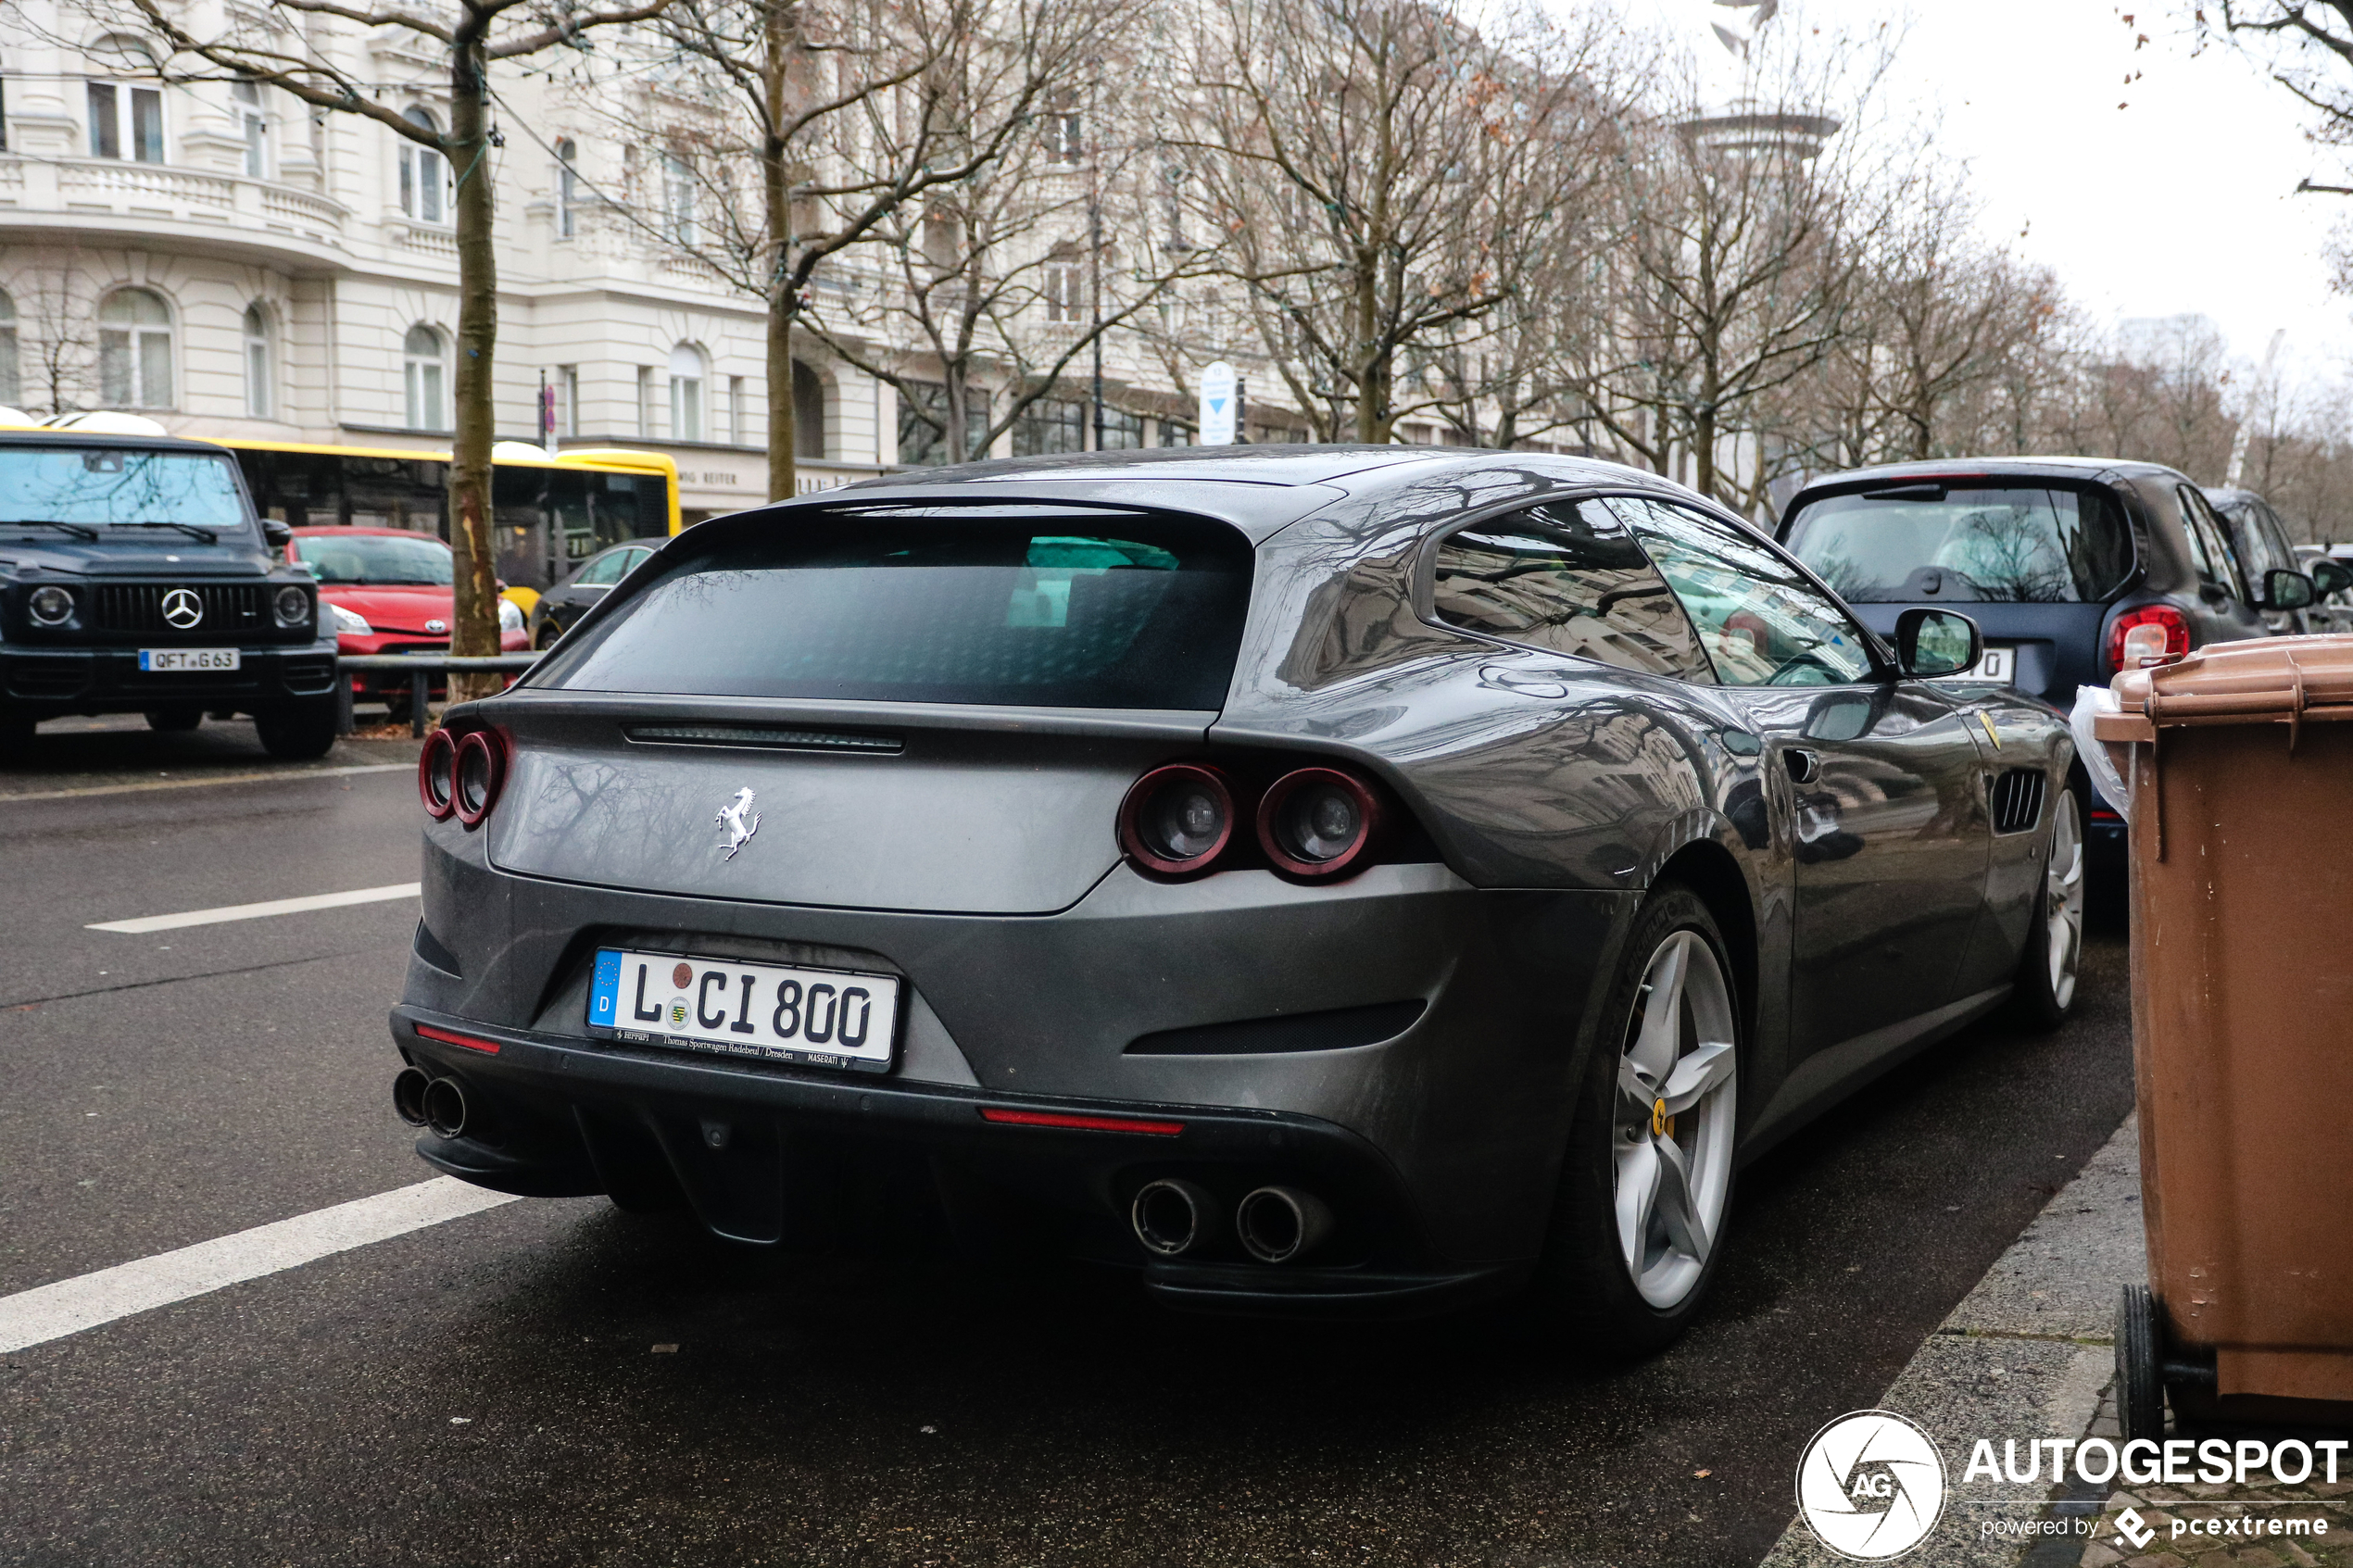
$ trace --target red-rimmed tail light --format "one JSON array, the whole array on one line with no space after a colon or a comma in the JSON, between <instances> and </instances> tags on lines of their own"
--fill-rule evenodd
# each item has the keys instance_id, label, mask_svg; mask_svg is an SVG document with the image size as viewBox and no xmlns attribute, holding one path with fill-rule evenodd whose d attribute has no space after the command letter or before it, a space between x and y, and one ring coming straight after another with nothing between
<instances>
[{"instance_id":1,"label":"red-rimmed tail light","mask_svg":"<svg viewBox=\"0 0 2353 1568\"><path fill-rule=\"evenodd\" d=\"M1257 829L1262 848L1277 870L1299 878L1329 879L1361 870L1382 824L1382 808L1372 788L1353 774L1336 769L1314 767L1296 770L1281 777L1266 791L1258 809Z\"/></svg>"},{"instance_id":2,"label":"red-rimmed tail light","mask_svg":"<svg viewBox=\"0 0 2353 1568\"><path fill-rule=\"evenodd\" d=\"M425 810L436 821L447 820L456 809L456 780L457 743L447 731L437 730L426 739L418 764L418 789Z\"/></svg>"},{"instance_id":3,"label":"red-rimmed tail light","mask_svg":"<svg viewBox=\"0 0 2353 1568\"><path fill-rule=\"evenodd\" d=\"M1117 832L1122 849L1145 869L1164 875L1181 876L1207 871L1232 840L1237 812L1233 791L1224 774L1214 768L1190 764L1170 764L1152 770L1136 782L1121 804Z\"/></svg>"},{"instance_id":4,"label":"red-rimmed tail light","mask_svg":"<svg viewBox=\"0 0 2353 1568\"><path fill-rule=\"evenodd\" d=\"M506 768L505 751L498 737L490 732L473 731L457 743L454 771L453 794L455 814L468 827L478 825L495 806L504 782Z\"/></svg>"},{"instance_id":5,"label":"red-rimmed tail light","mask_svg":"<svg viewBox=\"0 0 2353 1568\"><path fill-rule=\"evenodd\" d=\"M2110 625L2108 636L2108 667L2121 672L2179 659L2191 651L2191 631L2187 616L2170 604L2151 604L2123 612Z\"/></svg>"}]
</instances>

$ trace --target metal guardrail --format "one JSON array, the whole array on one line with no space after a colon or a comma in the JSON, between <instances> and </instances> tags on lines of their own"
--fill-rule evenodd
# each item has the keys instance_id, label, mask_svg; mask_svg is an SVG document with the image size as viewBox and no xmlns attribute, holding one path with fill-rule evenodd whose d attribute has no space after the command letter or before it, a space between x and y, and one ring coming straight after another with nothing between
<instances>
[{"instance_id":1,"label":"metal guardrail","mask_svg":"<svg viewBox=\"0 0 2353 1568\"><path fill-rule=\"evenodd\" d=\"M434 654L346 656L337 659L337 734L348 734L355 729L352 671L409 671L411 734L418 739L424 735L432 676L436 672L494 671L522 673L539 662L541 653L476 657L458 657Z\"/></svg>"}]
</instances>

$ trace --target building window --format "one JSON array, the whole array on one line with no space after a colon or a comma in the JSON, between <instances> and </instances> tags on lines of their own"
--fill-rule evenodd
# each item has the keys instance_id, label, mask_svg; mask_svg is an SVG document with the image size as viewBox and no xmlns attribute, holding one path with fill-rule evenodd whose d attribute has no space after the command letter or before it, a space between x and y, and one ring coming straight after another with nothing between
<instances>
[{"instance_id":1,"label":"building window","mask_svg":"<svg viewBox=\"0 0 2353 1568\"><path fill-rule=\"evenodd\" d=\"M1164 246L1172 250L1182 251L1190 249L1185 230L1185 213L1188 170L1180 165L1169 164L1163 166L1161 172L1161 200Z\"/></svg>"},{"instance_id":2,"label":"building window","mask_svg":"<svg viewBox=\"0 0 2353 1568\"><path fill-rule=\"evenodd\" d=\"M438 432L448 428L445 393L447 373L445 345L441 334L432 327L421 324L410 327L404 339L404 380L407 423L409 428Z\"/></svg>"},{"instance_id":3,"label":"building window","mask_svg":"<svg viewBox=\"0 0 2353 1568\"><path fill-rule=\"evenodd\" d=\"M1102 424L1100 441L1101 448L1107 450L1139 449L1144 445L1144 422L1141 415L1113 408L1106 408L1102 414Z\"/></svg>"},{"instance_id":4,"label":"building window","mask_svg":"<svg viewBox=\"0 0 2353 1568\"><path fill-rule=\"evenodd\" d=\"M697 194L692 165L683 155L665 151L661 159L665 222L669 235L673 244L683 247L692 247L699 242L697 214Z\"/></svg>"},{"instance_id":5,"label":"building window","mask_svg":"<svg viewBox=\"0 0 2353 1568\"><path fill-rule=\"evenodd\" d=\"M102 303L98 311L101 400L110 408L170 408L173 403L173 347L170 313L162 299L149 290L133 289L118 290Z\"/></svg>"},{"instance_id":6,"label":"building window","mask_svg":"<svg viewBox=\"0 0 2353 1568\"><path fill-rule=\"evenodd\" d=\"M641 439L652 438L654 385L655 371L652 366L638 366L636 370L636 392L635 433Z\"/></svg>"},{"instance_id":7,"label":"building window","mask_svg":"<svg viewBox=\"0 0 2353 1568\"><path fill-rule=\"evenodd\" d=\"M707 373L703 354L691 345L682 344L673 348L669 360L672 438L680 442L701 442L704 438L705 391Z\"/></svg>"},{"instance_id":8,"label":"building window","mask_svg":"<svg viewBox=\"0 0 2353 1568\"><path fill-rule=\"evenodd\" d=\"M557 231L560 237L574 237L576 232L579 188L576 166L577 148L573 140L559 139L554 147L557 162Z\"/></svg>"},{"instance_id":9,"label":"building window","mask_svg":"<svg viewBox=\"0 0 2353 1568\"><path fill-rule=\"evenodd\" d=\"M1047 318L1050 322L1076 322L1084 315L1083 273L1081 264L1072 257L1048 260L1044 267L1044 294Z\"/></svg>"},{"instance_id":10,"label":"building window","mask_svg":"<svg viewBox=\"0 0 2353 1568\"><path fill-rule=\"evenodd\" d=\"M18 404L21 395L17 316L13 301L4 291L0 291L0 403L12 408Z\"/></svg>"},{"instance_id":11,"label":"building window","mask_svg":"<svg viewBox=\"0 0 2353 1568\"><path fill-rule=\"evenodd\" d=\"M746 444L747 414L745 404L745 377L732 376L728 383L728 399L729 440L732 445L742 445Z\"/></svg>"},{"instance_id":12,"label":"building window","mask_svg":"<svg viewBox=\"0 0 2353 1568\"><path fill-rule=\"evenodd\" d=\"M823 380L812 367L795 359L793 363L793 389L795 418L795 452L797 458L823 461L826 456L825 429L825 396Z\"/></svg>"},{"instance_id":13,"label":"building window","mask_svg":"<svg viewBox=\"0 0 2353 1568\"><path fill-rule=\"evenodd\" d=\"M1080 452L1085 449L1087 404L1076 399L1041 398L1033 402L1015 418L1013 432L1013 456L1026 457Z\"/></svg>"},{"instance_id":14,"label":"building window","mask_svg":"<svg viewBox=\"0 0 2353 1568\"><path fill-rule=\"evenodd\" d=\"M556 394L556 431L560 436L575 437L580 433L579 402L580 398L580 383L578 366L567 365L557 367L554 383Z\"/></svg>"},{"instance_id":15,"label":"building window","mask_svg":"<svg viewBox=\"0 0 2353 1568\"><path fill-rule=\"evenodd\" d=\"M91 82L86 84L91 157L159 164L165 162L163 105L160 88L109 82Z\"/></svg>"},{"instance_id":16,"label":"building window","mask_svg":"<svg viewBox=\"0 0 2353 1568\"><path fill-rule=\"evenodd\" d=\"M268 119L262 107L258 84L250 82L233 83L234 112L244 144L244 172L248 178L264 179L269 177Z\"/></svg>"},{"instance_id":17,"label":"building window","mask_svg":"<svg viewBox=\"0 0 2353 1568\"><path fill-rule=\"evenodd\" d=\"M255 303L247 307L243 319L246 406L247 416L258 419L272 419L274 408L271 347L268 316L260 304Z\"/></svg>"},{"instance_id":18,"label":"building window","mask_svg":"<svg viewBox=\"0 0 2353 1568\"><path fill-rule=\"evenodd\" d=\"M1195 444L1195 433L1191 426L1171 420L1161 420L1158 428L1159 445L1164 447L1176 447L1189 446Z\"/></svg>"},{"instance_id":19,"label":"building window","mask_svg":"<svg viewBox=\"0 0 2353 1568\"><path fill-rule=\"evenodd\" d=\"M1042 131L1046 159L1049 164L1064 167L1076 166L1083 162L1085 154L1083 118L1066 99L1062 106L1051 110L1043 117Z\"/></svg>"},{"instance_id":20,"label":"building window","mask_svg":"<svg viewBox=\"0 0 2353 1568\"><path fill-rule=\"evenodd\" d=\"M401 211L422 222L437 224L445 222L451 201L447 160L436 150L403 137L398 150L398 176ZM429 111L414 105L403 112L403 119L438 136L438 125Z\"/></svg>"},{"instance_id":21,"label":"building window","mask_svg":"<svg viewBox=\"0 0 2353 1568\"><path fill-rule=\"evenodd\" d=\"M903 383L899 399L899 461L907 466L933 466L963 461L967 452L977 454L989 427L988 396L985 390L968 384L965 391L965 435L962 444L948 439L949 406L947 388L938 383L912 382Z\"/></svg>"}]
</instances>

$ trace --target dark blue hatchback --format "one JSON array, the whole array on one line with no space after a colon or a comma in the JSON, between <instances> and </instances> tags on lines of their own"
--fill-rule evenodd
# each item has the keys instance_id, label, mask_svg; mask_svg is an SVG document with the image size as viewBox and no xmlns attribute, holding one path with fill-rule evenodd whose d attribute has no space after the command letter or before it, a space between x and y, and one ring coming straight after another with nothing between
<instances>
[{"instance_id":1,"label":"dark blue hatchback","mask_svg":"<svg viewBox=\"0 0 2353 1568\"><path fill-rule=\"evenodd\" d=\"M2146 654L2181 654L2211 643L2271 634L2264 613L2310 603L2311 583L2293 572L2270 571L2251 582L2213 508L2186 476L2161 465L2109 459L2018 458L1922 461L1849 471L1812 483L1791 500L1780 530L1780 540L1845 598L1872 631L1891 636L1904 609L1918 606L1956 608L1976 620L1983 633L1987 655L1971 678L2005 684L2069 711L2080 686L2103 684ZM2117 811L2080 780L2092 807L2086 838L2102 859L2120 863L2124 825Z\"/></svg>"}]
</instances>

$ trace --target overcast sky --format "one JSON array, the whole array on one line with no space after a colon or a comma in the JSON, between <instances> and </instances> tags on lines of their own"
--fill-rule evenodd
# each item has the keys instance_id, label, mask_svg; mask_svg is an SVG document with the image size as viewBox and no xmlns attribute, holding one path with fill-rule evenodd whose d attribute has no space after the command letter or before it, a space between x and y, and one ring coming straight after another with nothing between
<instances>
[{"instance_id":1,"label":"overcast sky","mask_svg":"<svg viewBox=\"0 0 2353 1568\"><path fill-rule=\"evenodd\" d=\"M2259 359L2274 329L2287 329L2281 361L2294 379L2336 380L2353 370L2353 299L2330 294L2321 246L2338 216L2353 217L2353 198L2290 194L2307 172L2342 179L2327 155L2306 142L2300 106L2233 51L2217 46L2193 56L2181 6L2084 0L1914 0L1890 87L1894 99L1941 112L1940 147L1970 164L1989 230L2057 271L2074 298L2098 320L2196 312L2212 317L2244 359ZM1711 20L1742 26L1749 13L1697 0L1626 0L1633 18L1653 17L1708 53L1723 54L1708 31ZM1882 0L1805 0L1804 20L1858 30L1904 6Z\"/></svg>"}]
</instances>

